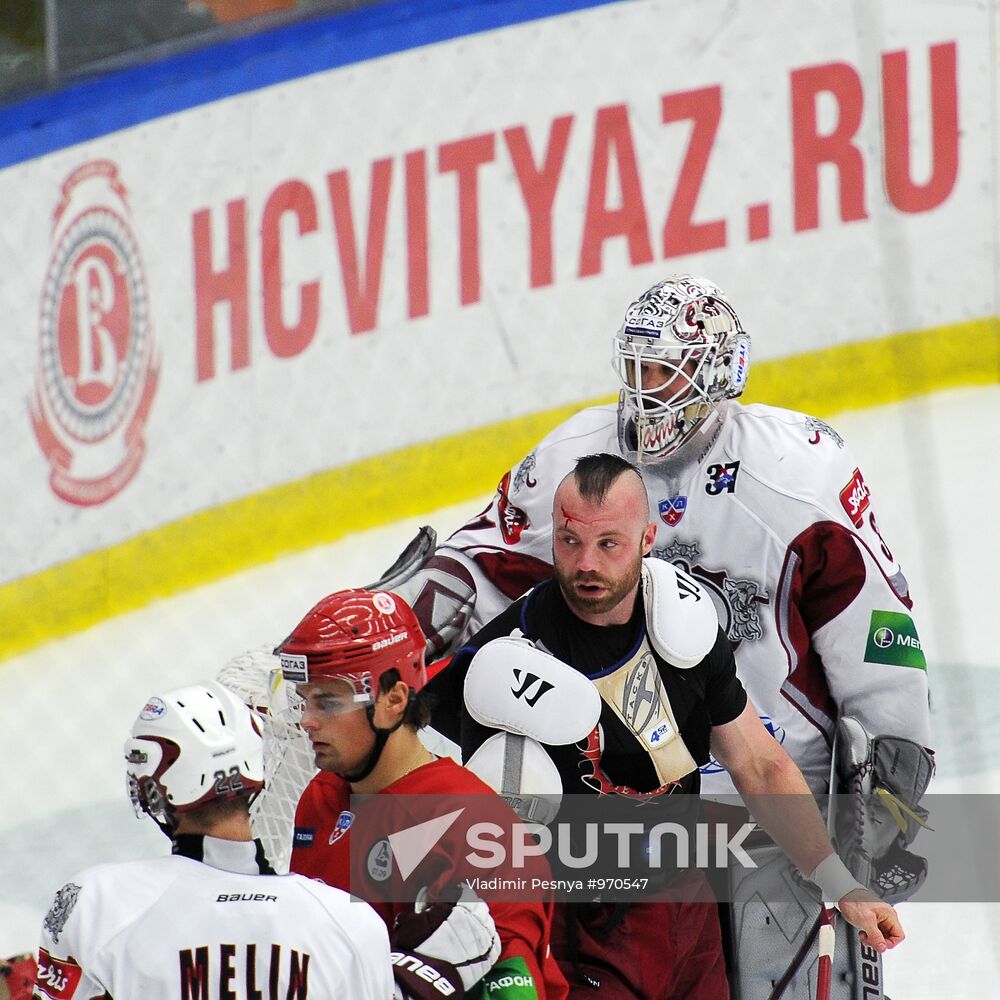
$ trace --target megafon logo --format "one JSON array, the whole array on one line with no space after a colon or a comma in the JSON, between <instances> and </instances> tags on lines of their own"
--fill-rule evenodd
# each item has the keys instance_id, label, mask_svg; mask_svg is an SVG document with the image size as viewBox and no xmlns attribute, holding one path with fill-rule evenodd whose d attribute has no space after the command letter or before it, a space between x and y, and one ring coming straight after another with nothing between
<instances>
[{"instance_id":1,"label":"megafon logo","mask_svg":"<svg viewBox=\"0 0 1000 1000\"><path fill-rule=\"evenodd\" d=\"M143 431L156 388L159 364L154 351L145 278L138 245L132 230L126 190L113 163L103 159L82 165L66 178L53 218L50 265L44 283L40 313L39 359L34 396L28 405L35 435L51 467L50 484L54 493L66 502L85 507L103 503L121 491L139 469L145 450Z\"/></svg>"}]
</instances>

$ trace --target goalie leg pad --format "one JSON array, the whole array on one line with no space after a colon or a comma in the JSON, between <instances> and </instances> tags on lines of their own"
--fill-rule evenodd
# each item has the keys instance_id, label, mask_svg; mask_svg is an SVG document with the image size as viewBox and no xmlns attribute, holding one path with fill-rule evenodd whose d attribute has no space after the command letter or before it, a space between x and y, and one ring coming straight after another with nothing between
<instances>
[{"instance_id":1,"label":"goalie leg pad","mask_svg":"<svg viewBox=\"0 0 1000 1000\"><path fill-rule=\"evenodd\" d=\"M772 844L752 847L747 851L758 867L754 869L734 869L730 871L730 888L732 903L728 906L732 934L731 977L734 1000L768 1000L805 944L802 961L780 994L781 1000L815 1000L819 954L818 940L808 941L819 914L819 905L814 891L808 888L778 846ZM861 945L857 932L842 919L837 919L832 967L830 1000L881 1000L883 995L881 958L877 952ZM775 893L775 886L781 884L781 893ZM773 901L778 894L782 902Z\"/></svg>"}]
</instances>

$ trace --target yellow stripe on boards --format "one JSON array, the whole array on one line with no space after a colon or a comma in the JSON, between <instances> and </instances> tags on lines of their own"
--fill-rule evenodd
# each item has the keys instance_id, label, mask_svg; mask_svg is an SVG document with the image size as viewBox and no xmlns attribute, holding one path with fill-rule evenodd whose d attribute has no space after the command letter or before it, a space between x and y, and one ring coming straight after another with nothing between
<instances>
[{"instance_id":1,"label":"yellow stripe on boards","mask_svg":"<svg viewBox=\"0 0 1000 1000\"><path fill-rule=\"evenodd\" d=\"M527 452L546 433L582 407L612 401L612 396L521 417L369 458L170 522L115 546L71 560L0 587L0 658L4 658L164 597L266 562L274 557L336 541L345 535L442 508L489 492L504 471ZM1000 383L1000 319L994 318L841 346L772 361L754 362L744 401L769 403L822 416L895 402L946 388Z\"/></svg>"}]
</instances>

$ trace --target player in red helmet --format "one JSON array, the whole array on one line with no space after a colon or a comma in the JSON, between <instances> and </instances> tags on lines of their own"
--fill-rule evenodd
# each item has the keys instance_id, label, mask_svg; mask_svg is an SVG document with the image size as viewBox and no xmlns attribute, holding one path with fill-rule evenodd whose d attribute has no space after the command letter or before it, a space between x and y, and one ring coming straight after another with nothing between
<instances>
[{"instance_id":1,"label":"player in red helmet","mask_svg":"<svg viewBox=\"0 0 1000 1000\"><path fill-rule=\"evenodd\" d=\"M418 693L428 680L424 663L424 637L414 613L404 601L386 592L369 592L361 589L340 591L321 600L302 620L279 648L284 679L295 684L306 705L302 728L321 737L313 743L317 766L355 784L365 781L378 766L390 736L409 721L425 725L427 712L418 706ZM347 756L322 739L326 729L321 720L363 710L373 737L351 747L359 753ZM405 711L392 713L392 722L387 725L376 722L376 703L379 695L405 700ZM426 763L431 757L419 743L403 740L416 759Z\"/></svg>"},{"instance_id":2,"label":"player in red helmet","mask_svg":"<svg viewBox=\"0 0 1000 1000\"><path fill-rule=\"evenodd\" d=\"M306 787L296 810L291 869L343 889L352 889L350 846L353 820L351 794L495 796L492 788L450 758L436 758L419 739L419 730L429 722L430 710L421 693L427 681L424 660L425 639L413 611L399 596L381 591L347 590L328 595L311 609L277 649L284 681L293 683L301 700L301 728L309 735L319 772ZM457 904L445 906L447 932L437 934L434 955L421 945L415 958L432 970L407 977L400 974L410 958L397 962L397 978L408 997L440 997L436 976L445 978L459 996L473 989L496 1000L512 997L565 998L566 982L549 953L551 907L539 902L489 903L489 912L499 934L500 948L490 951L488 940L476 961L468 961L477 935L476 912L487 905L467 892ZM397 956L414 947L401 941L419 909L408 903L371 901L390 929ZM448 870L437 883L448 883Z\"/></svg>"}]
</instances>

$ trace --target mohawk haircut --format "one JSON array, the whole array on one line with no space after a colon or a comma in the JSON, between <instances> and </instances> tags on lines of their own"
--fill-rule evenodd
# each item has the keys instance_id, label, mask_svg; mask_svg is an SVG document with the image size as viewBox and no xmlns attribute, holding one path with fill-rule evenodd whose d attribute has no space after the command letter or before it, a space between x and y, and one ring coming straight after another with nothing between
<instances>
[{"instance_id":1,"label":"mohawk haircut","mask_svg":"<svg viewBox=\"0 0 1000 1000\"><path fill-rule=\"evenodd\" d=\"M620 456L605 453L583 456L577 461L573 474L581 498L589 502L603 505L611 487L624 473L631 472L643 483L641 473L637 467Z\"/></svg>"}]
</instances>

